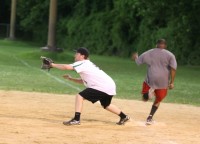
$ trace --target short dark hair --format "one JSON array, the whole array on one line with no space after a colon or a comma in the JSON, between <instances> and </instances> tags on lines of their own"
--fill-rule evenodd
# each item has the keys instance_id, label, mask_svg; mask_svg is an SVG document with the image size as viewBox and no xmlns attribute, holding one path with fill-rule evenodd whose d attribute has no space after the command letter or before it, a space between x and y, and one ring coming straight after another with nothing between
<instances>
[{"instance_id":1,"label":"short dark hair","mask_svg":"<svg viewBox=\"0 0 200 144\"><path fill-rule=\"evenodd\" d=\"M80 53L80 54L85 56L85 58L86 60L89 56L89 50L87 48L81 47L75 50L76 53Z\"/></svg>"},{"instance_id":2,"label":"short dark hair","mask_svg":"<svg viewBox=\"0 0 200 144\"><path fill-rule=\"evenodd\" d=\"M157 44L167 44L166 40L164 39L159 39L158 41L157 39Z\"/></svg>"}]
</instances>

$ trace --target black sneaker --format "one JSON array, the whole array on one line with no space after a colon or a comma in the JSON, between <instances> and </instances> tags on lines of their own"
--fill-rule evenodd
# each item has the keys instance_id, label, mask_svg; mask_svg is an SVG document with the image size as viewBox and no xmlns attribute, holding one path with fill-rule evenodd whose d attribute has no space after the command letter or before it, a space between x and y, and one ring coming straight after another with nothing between
<instances>
[{"instance_id":1,"label":"black sneaker","mask_svg":"<svg viewBox=\"0 0 200 144\"><path fill-rule=\"evenodd\" d=\"M130 120L130 117L128 116L124 117L126 118L121 118L119 122L115 124L120 125L125 125L126 122Z\"/></svg>"},{"instance_id":2,"label":"black sneaker","mask_svg":"<svg viewBox=\"0 0 200 144\"><path fill-rule=\"evenodd\" d=\"M69 125L67 126L72 125L80 125L80 121L78 121L74 119L73 119L69 121L64 121L63 124L65 125Z\"/></svg>"}]
</instances>

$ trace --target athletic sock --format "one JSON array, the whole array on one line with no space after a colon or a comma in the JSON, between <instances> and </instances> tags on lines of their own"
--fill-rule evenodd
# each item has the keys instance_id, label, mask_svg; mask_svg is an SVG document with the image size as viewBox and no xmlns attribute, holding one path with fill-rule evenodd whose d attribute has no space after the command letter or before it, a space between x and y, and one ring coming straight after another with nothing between
<instances>
[{"instance_id":1,"label":"athletic sock","mask_svg":"<svg viewBox=\"0 0 200 144\"><path fill-rule=\"evenodd\" d=\"M153 116L157 110L159 108L153 105L150 113L149 116L153 117Z\"/></svg>"},{"instance_id":2,"label":"athletic sock","mask_svg":"<svg viewBox=\"0 0 200 144\"><path fill-rule=\"evenodd\" d=\"M75 112L74 120L79 121L80 121L80 117L81 113L79 112Z\"/></svg>"},{"instance_id":3,"label":"athletic sock","mask_svg":"<svg viewBox=\"0 0 200 144\"><path fill-rule=\"evenodd\" d=\"M122 111L119 115L121 119L126 118L126 116Z\"/></svg>"}]
</instances>

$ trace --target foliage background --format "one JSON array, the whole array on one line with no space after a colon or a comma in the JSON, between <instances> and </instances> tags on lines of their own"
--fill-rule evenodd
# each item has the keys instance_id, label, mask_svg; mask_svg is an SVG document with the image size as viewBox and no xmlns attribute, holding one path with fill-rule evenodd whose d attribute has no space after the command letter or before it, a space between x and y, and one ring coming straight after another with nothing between
<instances>
[{"instance_id":1,"label":"foliage background","mask_svg":"<svg viewBox=\"0 0 200 144\"><path fill-rule=\"evenodd\" d=\"M85 89L84 85L77 84L71 81L66 80L61 77L65 74L69 74L73 77L80 78L79 74L73 71L63 71L56 69L52 69L48 72L40 69L41 65L41 60L38 58L42 55L47 57L51 57L56 63L72 63L74 59L74 52L66 50L62 53L48 53L40 50L38 46L30 42L18 41L0 40L0 76L0 90L14 90L21 91L38 92L53 93L70 94L74 95L81 91L81 90ZM92 54L90 57L91 61L95 63L99 67L112 77L116 84L117 90L117 94L114 98L127 99L132 99L141 100L141 92L142 84L144 80L146 72L146 65L138 67L134 62L129 59L112 56L101 56ZM168 91L168 95L163 102L188 104L193 105L200 106L200 78L199 76L200 66L179 66L176 77L175 82L175 88Z\"/></svg>"},{"instance_id":2,"label":"foliage background","mask_svg":"<svg viewBox=\"0 0 200 144\"><path fill-rule=\"evenodd\" d=\"M80 46L88 47L93 54L114 55L124 57L129 57L132 51L137 51L140 53L155 46L156 39L165 38L168 42L168 49L173 52L176 56L179 64L198 65L200 64L200 32L199 28L200 24L200 20L199 16L200 12L200 0L139 0L104 0L106 1L98 0L58 0L58 10L57 33L57 46L67 49L73 49ZM20 38L36 42L44 46L47 40L49 6L49 0L36 0L32 1L22 0L18 0L17 9L17 36ZM3 0L2 2L5 6L5 15L8 15L9 9L10 1Z\"/></svg>"}]
</instances>

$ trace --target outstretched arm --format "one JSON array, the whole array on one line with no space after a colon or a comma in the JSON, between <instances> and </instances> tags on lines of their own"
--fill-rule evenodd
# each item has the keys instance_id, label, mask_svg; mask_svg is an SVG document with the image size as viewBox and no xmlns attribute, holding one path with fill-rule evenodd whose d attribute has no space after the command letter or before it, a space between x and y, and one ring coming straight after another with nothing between
<instances>
[{"instance_id":1,"label":"outstretched arm","mask_svg":"<svg viewBox=\"0 0 200 144\"><path fill-rule=\"evenodd\" d=\"M74 70L73 66L72 66L68 64L57 64L53 63L52 62L51 67L56 68L62 70Z\"/></svg>"},{"instance_id":2,"label":"outstretched arm","mask_svg":"<svg viewBox=\"0 0 200 144\"><path fill-rule=\"evenodd\" d=\"M174 87L174 83L176 72L176 70L172 68L171 67L170 73L171 79L170 80L169 89L173 89Z\"/></svg>"},{"instance_id":3,"label":"outstretched arm","mask_svg":"<svg viewBox=\"0 0 200 144\"><path fill-rule=\"evenodd\" d=\"M76 83L83 84L83 80L79 78L73 78L69 75L65 74L67 75L63 75L64 78L74 82Z\"/></svg>"},{"instance_id":4,"label":"outstretched arm","mask_svg":"<svg viewBox=\"0 0 200 144\"><path fill-rule=\"evenodd\" d=\"M145 63L144 60L144 54L143 54L139 56L138 57L138 53L136 52L132 54L132 59L135 61L137 65L141 65L141 64Z\"/></svg>"},{"instance_id":5,"label":"outstretched arm","mask_svg":"<svg viewBox=\"0 0 200 144\"><path fill-rule=\"evenodd\" d=\"M132 54L132 58L135 62L138 58L138 53L136 52Z\"/></svg>"}]
</instances>

